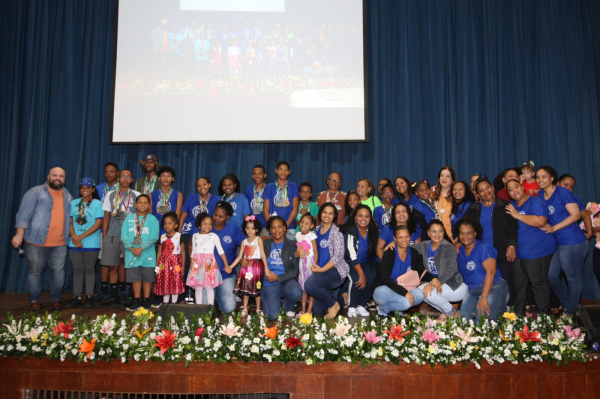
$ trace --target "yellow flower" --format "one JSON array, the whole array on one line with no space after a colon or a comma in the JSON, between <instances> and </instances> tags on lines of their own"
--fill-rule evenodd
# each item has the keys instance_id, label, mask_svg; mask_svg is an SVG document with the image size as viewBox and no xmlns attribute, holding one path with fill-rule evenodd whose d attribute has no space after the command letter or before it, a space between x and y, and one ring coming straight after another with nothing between
<instances>
[{"instance_id":1,"label":"yellow flower","mask_svg":"<svg viewBox=\"0 0 600 399\"><path fill-rule=\"evenodd\" d=\"M554 338L552 341L553 346L554 345L558 345L560 341L559 340L558 338Z\"/></svg>"},{"instance_id":2,"label":"yellow flower","mask_svg":"<svg viewBox=\"0 0 600 399\"><path fill-rule=\"evenodd\" d=\"M42 334L43 344L42 342L41 346L47 346L47 340L49 336L47 333L43 333L45 334Z\"/></svg>"},{"instance_id":3,"label":"yellow flower","mask_svg":"<svg viewBox=\"0 0 600 399\"><path fill-rule=\"evenodd\" d=\"M506 312L503 314L503 318L509 319L510 321L514 321L516 318L516 314L511 312Z\"/></svg>"},{"instance_id":4,"label":"yellow flower","mask_svg":"<svg viewBox=\"0 0 600 399\"><path fill-rule=\"evenodd\" d=\"M541 352L542 357L543 356L544 356L548 354L548 352L544 350Z\"/></svg>"},{"instance_id":5,"label":"yellow flower","mask_svg":"<svg viewBox=\"0 0 600 399\"><path fill-rule=\"evenodd\" d=\"M450 341L450 346L452 350L456 350L457 348L457 347L454 341Z\"/></svg>"},{"instance_id":6,"label":"yellow flower","mask_svg":"<svg viewBox=\"0 0 600 399\"><path fill-rule=\"evenodd\" d=\"M381 347L377 349L377 352L378 356L381 356L379 357L383 356L383 351Z\"/></svg>"},{"instance_id":7,"label":"yellow flower","mask_svg":"<svg viewBox=\"0 0 600 399\"><path fill-rule=\"evenodd\" d=\"M309 325L312 323L313 319L312 315L307 313L304 313L300 318L300 323L301 323L308 326Z\"/></svg>"},{"instance_id":8,"label":"yellow flower","mask_svg":"<svg viewBox=\"0 0 600 399\"><path fill-rule=\"evenodd\" d=\"M561 353L563 353L566 348L563 346L558 347L560 348Z\"/></svg>"},{"instance_id":9,"label":"yellow flower","mask_svg":"<svg viewBox=\"0 0 600 399\"><path fill-rule=\"evenodd\" d=\"M516 350L512 350L514 351L512 353L516 356L520 353Z\"/></svg>"},{"instance_id":10,"label":"yellow flower","mask_svg":"<svg viewBox=\"0 0 600 399\"><path fill-rule=\"evenodd\" d=\"M433 345L429 345L428 352L432 354L435 352L435 347Z\"/></svg>"}]
</instances>

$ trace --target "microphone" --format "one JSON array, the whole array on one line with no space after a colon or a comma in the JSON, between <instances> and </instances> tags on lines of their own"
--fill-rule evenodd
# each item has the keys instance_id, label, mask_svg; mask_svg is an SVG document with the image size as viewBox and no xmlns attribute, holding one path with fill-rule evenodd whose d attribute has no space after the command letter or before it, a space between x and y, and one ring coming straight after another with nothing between
<instances>
[{"instance_id":1,"label":"microphone","mask_svg":"<svg viewBox=\"0 0 600 399\"><path fill-rule=\"evenodd\" d=\"M16 248L15 249L17 250L20 257L23 257L25 253L24 250L23 250L21 245L20 245ZM14 235L11 235L11 239L15 237Z\"/></svg>"}]
</instances>

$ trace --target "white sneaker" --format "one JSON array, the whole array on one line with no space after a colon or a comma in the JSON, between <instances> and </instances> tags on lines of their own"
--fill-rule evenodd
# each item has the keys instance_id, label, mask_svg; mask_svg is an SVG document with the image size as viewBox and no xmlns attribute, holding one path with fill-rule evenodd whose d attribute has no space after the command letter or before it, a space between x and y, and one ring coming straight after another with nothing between
<instances>
[{"instance_id":1,"label":"white sneaker","mask_svg":"<svg viewBox=\"0 0 600 399\"><path fill-rule=\"evenodd\" d=\"M349 307L348 309L348 313L347 314L349 318L356 317L357 317L357 309L353 307Z\"/></svg>"},{"instance_id":2,"label":"white sneaker","mask_svg":"<svg viewBox=\"0 0 600 399\"><path fill-rule=\"evenodd\" d=\"M359 316L366 317L370 316L369 310L368 312L364 307L360 306L359 305L356 309L356 313L357 312Z\"/></svg>"},{"instance_id":3,"label":"white sneaker","mask_svg":"<svg viewBox=\"0 0 600 399\"><path fill-rule=\"evenodd\" d=\"M285 313L287 317L289 317L294 318L296 315L297 314L293 311L286 311L286 313Z\"/></svg>"}]
</instances>

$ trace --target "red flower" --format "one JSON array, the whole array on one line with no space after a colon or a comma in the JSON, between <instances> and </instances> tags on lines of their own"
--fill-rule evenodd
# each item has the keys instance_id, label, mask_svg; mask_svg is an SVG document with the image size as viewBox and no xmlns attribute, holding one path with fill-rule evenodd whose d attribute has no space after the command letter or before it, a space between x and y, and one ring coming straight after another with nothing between
<instances>
[{"instance_id":1,"label":"red flower","mask_svg":"<svg viewBox=\"0 0 600 399\"><path fill-rule=\"evenodd\" d=\"M295 338L293 335L289 337L291 338L285 340L286 344L287 347L291 349L295 348L297 346L303 346L303 344L301 341L302 338Z\"/></svg>"},{"instance_id":2,"label":"red flower","mask_svg":"<svg viewBox=\"0 0 600 399\"><path fill-rule=\"evenodd\" d=\"M402 333L403 327L400 323L396 326L392 325L390 326L390 330L386 330L383 332L389 334L389 340L395 339L401 342L403 341L403 337L411 332L409 331L405 331L407 332Z\"/></svg>"},{"instance_id":3,"label":"red flower","mask_svg":"<svg viewBox=\"0 0 600 399\"><path fill-rule=\"evenodd\" d=\"M218 94L218 90L217 88L213 88L212 90L211 88L210 94L214 97L216 97Z\"/></svg>"},{"instance_id":4,"label":"red flower","mask_svg":"<svg viewBox=\"0 0 600 399\"><path fill-rule=\"evenodd\" d=\"M195 335L201 339L204 331L204 327L201 327L197 328Z\"/></svg>"},{"instance_id":5,"label":"red flower","mask_svg":"<svg viewBox=\"0 0 600 399\"><path fill-rule=\"evenodd\" d=\"M121 86L122 89L124 89L128 87L128 84L126 83L122 83Z\"/></svg>"},{"instance_id":6,"label":"red flower","mask_svg":"<svg viewBox=\"0 0 600 399\"><path fill-rule=\"evenodd\" d=\"M54 327L54 336L58 335L57 334L61 333L65 336L64 337L68 339L69 333L73 330L72 325L73 320L70 320L67 326L64 322L59 322L57 326L58 327Z\"/></svg>"},{"instance_id":7,"label":"red flower","mask_svg":"<svg viewBox=\"0 0 600 399\"><path fill-rule=\"evenodd\" d=\"M539 332L529 332L529 328L526 324L523 329L523 332L515 332L516 336L520 337L520 343L532 341L541 341Z\"/></svg>"},{"instance_id":8,"label":"red flower","mask_svg":"<svg viewBox=\"0 0 600 399\"><path fill-rule=\"evenodd\" d=\"M161 349L161 354L164 354L170 347L174 347L174 340L176 339L177 335L167 330L162 330L163 332L164 337L162 337L158 335L154 337L157 342L158 343L154 345Z\"/></svg>"}]
</instances>

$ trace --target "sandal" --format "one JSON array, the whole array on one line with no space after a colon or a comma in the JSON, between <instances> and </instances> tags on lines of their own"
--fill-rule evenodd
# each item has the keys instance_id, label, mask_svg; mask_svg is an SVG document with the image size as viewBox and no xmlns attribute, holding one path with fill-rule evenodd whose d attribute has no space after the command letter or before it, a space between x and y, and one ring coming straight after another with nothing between
<instances>
[{"instance_id":1,"label":"sandal","mask_svg":"<svg viewBox=\"0 0 600 399\"><path fill-rule=\"evenodd\" d=\"M264 316L264 315L263 311L259 309L259 310L256 311L256 315L258 315L260 317Z\"/></svg>"},{"instance_id":2,"label":"sandal","mask_svg":"<svg viewBox=\"0 0 600 399\"><path fill-rule=\"evenodd\" d=\"M338 303L336 302L332 307L328 309L328 314L327 312L326 318L334 319L337 315L340 309L340 307Z\"/></svg>"},{"instance_id":3,"label":"sandal","mask_svg":"<svg viewBox=\"0 0 600 399\"><path fill-rule=\"evenodd\" d=\"M248 310L245 308L243 308L241 312L241 317L247 317L248 315Z\"/></svg>"}]
</instances>

